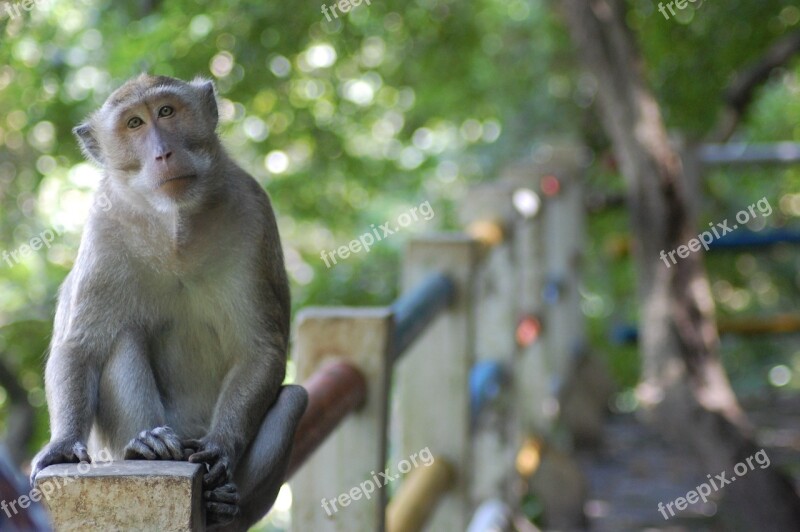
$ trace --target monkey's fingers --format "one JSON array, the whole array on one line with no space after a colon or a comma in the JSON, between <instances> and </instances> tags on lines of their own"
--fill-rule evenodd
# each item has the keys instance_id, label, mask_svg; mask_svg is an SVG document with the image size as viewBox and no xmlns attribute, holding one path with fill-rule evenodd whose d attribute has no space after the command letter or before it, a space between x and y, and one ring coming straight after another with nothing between
<instances>
[{"instance_id":1,"label":"monkey's fingers","mask_svg":"<svg viewBox=\"0 0 800 532\"><path fill-rule=\"evenodd\" d=\"M41 456L36 462L32 470L30 477L30 483L32 487L35 483L35 479L39 472L51 465L62 463L68 463L73 462L76 460L71 460L67 457L62 455L57 457L55 453L48 453L48 454Z\"/></svg>"},{"instance_id":2,"label":"monkey's fingers","mask_svg":"<svg viewBox=\"0 0 800 532\"><path fill-rule=\"evenodd\" d=\"M92 462L85 445L78 443L65 445L57 442L56 444L50 444L35 457L30 479L31 485L34 485L36 477L40 471L51 465L66 463Z\"/></svg>"},{"instance_id":3,"label":"monkey's fingers","mask_svg":"<svg viewBox=\"0 0 800 532\"><path fill-rule=\"evenodd\" d=\"M161 456L175 460L184 460L184 453L182 444L176 433L170 428L165 426L163 427L157 427L151 431L152 435L161 443L166 450L165 454Z\"/></svg>"},{"instance_id":4,"label":"monkey's fingers","mask_svg":"<svg viewBox=\"0 0 800 532\"><path fill-rule=\"evenodd\" d=\"M183 448L179 438L169 427L158 427L150 431L143 431L126 446L125 451L125 459L168 460L184 460L184 455Z\"/></svg>"},{"instance_id":5,"label":"monkey's fingers","mask_svg":"<svg viewBox=\"0 0 800 532\"><path fill-rule=\"evenodd\" d=\"M34 466L31 473L29 480L31 486L35 486L35 481L38 474L44 469L52 465L60 463L70 463L70 460L62 459L61 460L52 458L48 456L46 456L39 459Z\"/></svg>"},{"instance_id":6,"label":"monkey's fingers","mask_svg":"<svg viewBox=\"0 0 800 532\"><path fill-rule=\"evenodd\" d=\"M196 451L202 448L203 445L201 441L197 439L181 439L181 444L184 448L188 449L192 449Z\"/></svg>"},{"instance_id":7,"label":"monkey's fingers","mask_svg":"<svg viewBox=\"0 0 800 532\"><path fill-rule=\"evenodd\" d=\"M208 524L225 525L233 521L240 514L240 510L238 506L214 502L207 502L205 505L207 513L207 520Z\"/></svg>"},{"instance_id":8,"label":"monkey's fingers","mask_svg":"<svg viewBox=\"0 0 800 532\"><path fill-rule=\"evenodd\" d=\"M168 448L154 432L145 432L140 433L139 439L142 441L155 452L158 459L167 459L171 458L171 454Z\"/></svg>"},{"instance_id":9,"label":"monkey's fingers","mask_svg":"<svg viewBox=\"0 0 800 532\"><path fill-rule=\"evenodd\" d=\"M227 504L238 505L240 498L236 486L232 483L228 483L214 490L204 491L204 499L208 502L218 502Z\"/></svg>"},{"instance_id":10,"label":"monkey's fingers","mask_svg":"<svg viewBox=\"0 0 800 532\"><path fill-rule=\"evenodd\" d=\"M211 467L209 471L204 477L203 481L205 486L210 487L219 486L228 479L228 471L226 465L222 461L218 461Z\"/></svg>"},{"instance_id":11,"label":"monkey's fingers","mask_svg":"<svg viewBox=\"0 0 800 532\"><path fill-rule=\"evenodd\" d=\"M240 514L238 492L236 487L233 483L228 483L213 490L204 492L204 501L207 514L207 518L208 524L228 524Z\"/></svg>"},{"instance_id":12,"label":"monkey's fingers","mask_svg":"<svg viewBox=\"0 0 800 532\"><path fill-rule=\"evenodd\" d=\"M82 443L78 442L72 446L72 451L78 462L84 462L91 463L92 461L87 449Z\"/></svg>"},{"instance_id":13,"label":"monkey's fingers","mask_svg":"<svg viewBox=\"0 0 800 532\"><path fill-rule=\"evenodd\" d=\"M192 457L197 454L200 453L203 448L203 444L200 440L196 439L185 439L181 440L181 444L184 449L184 460L186 460L195 463L199 463L205 461L201 459L193 458ZM199 457L204 459L204 456Z\"/></svg>"},{"instance_id":14,"label":"monkey's fingers","mask_svg":"<svg viewBox=\"0 0 800 532\"><path fill-rule=\"evenodd\" d=\"M137 438L130 441L126 447L124 453L124 459L129 460L139 460L143 459L148 460L156 460L158 457L156 453L140 439Z\"/></svg>"},{"instance_id":15,"label":"monkey's fingers","mask_svg":"<svg viewBox=\"0 0 800 532\"><path fill-rule=\"evenodd\" d=\"M167 440L170 434L169 428L165 431L163 427L159 427L150 431L144 431L139 435L139 439L155 452L157 458L163 460L178 459L182 458L182 449L177 453L177 457L174 455L166 440Z\"/></svg>"},{"instance_id":16,"label":"monkey's fingers","mask_svg":"<svg viewBox=\"0 0 800 532\"><path fill-rule=\"evenodd\" d=\"M194 453L189 457L189 461L195 463L213 463L217 461L220 455L219 451L212 449L211 450L205 449L207 450L198 451Z\"/></svg>"}]
</instances>

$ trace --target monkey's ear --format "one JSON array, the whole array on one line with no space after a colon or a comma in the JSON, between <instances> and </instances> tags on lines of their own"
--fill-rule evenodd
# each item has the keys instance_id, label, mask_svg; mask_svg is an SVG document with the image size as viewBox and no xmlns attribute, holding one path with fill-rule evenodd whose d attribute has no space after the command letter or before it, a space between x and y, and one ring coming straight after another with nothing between
<instances>
[{"instance_id":1,"label":"monkey's ear","mask_svg":"<svg viewBox=\"0 0 800 532\"><path fill-rule=\"evenodd\" d=\"M216 97L216 89L213 81L203 78L197 77L189 84L198 89L201 94L203 107L209 115L211 117L214 128L216 128L218 121L218 107Z\"/></svg>"},{"instance_id":2,"label":"monkey's ear","mask_svg":"<svg viewBox=\"0 0 800 532\"><path fill-rule=\"evenodd\" d=\"M98 143L91 125L85 122L72 129L79 142L82 151L87 158L101 165L103 164L102 152Z\"/></svg>"}]
</instances>

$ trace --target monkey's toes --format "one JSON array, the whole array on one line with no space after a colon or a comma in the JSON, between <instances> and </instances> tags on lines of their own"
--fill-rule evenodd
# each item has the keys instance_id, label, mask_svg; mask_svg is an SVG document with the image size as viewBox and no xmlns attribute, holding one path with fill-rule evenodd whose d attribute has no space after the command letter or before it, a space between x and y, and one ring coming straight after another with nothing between
<instances>
[{"instance_id":1,"label":"monkey's toes","mask_svg":"<svg viewBox=\"0 0 800 532\"><path fill-rule=\"evenodd\" d=\"M149 431L142 431L137 438L132 439L126 447L124 455L124 459L167 460L174 460L179 461L184 460L184 453L180 438L177 435L171 428L165 426L155 428Z\"/></svg>"},{"instance_id":2,"label":"monkey's toes","mask_svg":"<svg viewBox=\"0 0 800 532\"><path fill-rule=\"evenodd\" d=\"M222 525L229 523L233 520L240 514L238 490L233 483L228 483L213 490L204 491L204 502L206 510L207 524Z\"/></svg>"}]
</instances>

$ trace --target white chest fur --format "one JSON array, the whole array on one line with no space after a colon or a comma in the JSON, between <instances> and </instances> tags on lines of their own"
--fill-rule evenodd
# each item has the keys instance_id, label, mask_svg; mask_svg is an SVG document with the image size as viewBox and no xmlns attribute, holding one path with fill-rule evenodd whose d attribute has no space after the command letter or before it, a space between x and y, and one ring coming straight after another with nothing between
<instances>
[{"instance_id":1,"label":"white chest fur","mask_svg":"<svg viewBox=\"0 0 800 532\"><path fill-rule=\"evenodd\" d=\"M163 301L156 326L159 340L152 345L151 360L162 391L168 421L189 433L207 427L210 422L215 402L222 388L224 378L243 353L253 345L255 313L252 294L254 275L243 265L247 262L231 259L201 277L184 276L161 280L157 285L168 284L169 297L164 298L164 292L156 296ZM187 365L192 365L193 372L183 371Z\"/></svg>"}]
</instances>

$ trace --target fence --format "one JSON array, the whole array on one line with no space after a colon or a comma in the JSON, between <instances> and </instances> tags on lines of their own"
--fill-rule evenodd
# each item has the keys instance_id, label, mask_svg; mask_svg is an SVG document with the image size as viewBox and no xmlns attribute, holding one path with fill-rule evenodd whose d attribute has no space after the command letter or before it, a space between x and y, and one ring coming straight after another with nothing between
<instances>
[{"instance_id":1,"label":"fence","mask_svg":"<svg viewBox=\"0 0 800 532\"><path fill-rule=\"evenodd\" d=\"M466 233L429 235L411 240L404 257L400 298L390 306L378 308L309 308L298 313L294 356L299 376L312 398L298 433L290 472L293 495L292 520L294 530L344 531L363 530L466 530L475 511L486 501L497 499L513 505L515 480L534 473L539 448L530 444L547 436L558 413L560 392L582 349L583 332L577 283L581 254L583 203L579 181L582 169L579 151L554 151L547 163L516 168L503 180L475 189L462 205ZM398 472L392 466L424 449L432 452L433 465L410 470L387 506L388 486L380 488L380 474L389 465L389 477ZM482 413L495 404L493 422L482 423ZM526 454L530 467L517 467L521 450ZM366 492L370 484L377 484L367 499Z\"/></svg>"}]
</instances>

